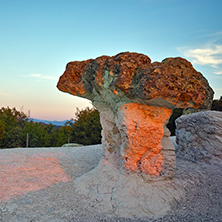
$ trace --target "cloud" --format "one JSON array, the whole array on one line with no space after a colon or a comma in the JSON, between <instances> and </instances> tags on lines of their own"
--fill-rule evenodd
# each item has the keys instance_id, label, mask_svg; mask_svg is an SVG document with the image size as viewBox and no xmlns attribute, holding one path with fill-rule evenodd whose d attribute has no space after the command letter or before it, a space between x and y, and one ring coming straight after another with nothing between
<instances>
[{"instance_id":1,"label":"cloud","mask_svg":"<svg viewBox=\"0 0 222 222\"><path fill-rule=\"evenodd\" d=\"M219 72L213 72L215 73L213 74L222 75L222 71L217 71Z\"/></svg>"},{"instance_id":2,"label":"cloud","mask_svg":"<svg viewBox=\"0 0 222 222\"><path fill-rule=\"evenodd\" d=\"M209 65L215 68L218 68L220 64L221 66L222 64L222 45L214 45L216 44L206 47L202 48L190 49L186 51L185 51L184 55L187 57L189 57L193 58L193 60L192 62L197 64L204 65Z\"/></svg>"},{"instance_id":3,"label":"cloud","mask_svg":"<svg viewBox=\"0 0 222 222\"><path fill-rule=\"evenodd\" d=\"M32 73L34 74L26 75L22 75L22 77L27 77L31 78L29 77L33 78L47 80L55 80L58 78L51 76L47 76L42 74L38 74Z\"/></svg>"},{"instance_id":4,"label":"cloud","mask_svg":"<svg viewBox=\"0 0 222 222\"><path fill-rule=\"evenodd\" d=\"M31 74L30 77L38 78L42 78L43 75L41 74Z\"/></svg>"},{"instance_id":5,"label":"cloud","mask_svg":"<svg viewBox=\"0 0 222 222\"><path fill-rule=\"evenodd\" d=\"M41 74L31 74L31 77L41 79L54 80L56 80L56 77L43 75Z\"/></svg>"}]
</instances>

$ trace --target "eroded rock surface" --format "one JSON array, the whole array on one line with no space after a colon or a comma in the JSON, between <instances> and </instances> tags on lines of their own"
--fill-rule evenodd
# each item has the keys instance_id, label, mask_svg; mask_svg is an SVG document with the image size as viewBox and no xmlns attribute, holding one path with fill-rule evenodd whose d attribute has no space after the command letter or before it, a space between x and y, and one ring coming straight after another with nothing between
<instances>
[{"instance_id":1,"label":"eroded rock surface","mask_svg":"<svg viewBox=\"0 0 222 222\"><path fill-rule=\"evenodd\" d=\"M206 109L210 107L213 96L213 91L204 77L194 69L191 63L182 58L169 58L159 62L152 63L149 57L142 54L125 52L112 57L104 56L80 62L69 62L64 73L61 77L57 86L59 90L78 96L86 98L91 100L100 113L101 122L103 129L102 133L103 155L102 163L108 163L113 165L120 169L123 167L128 170L143 174L149 179L158 178L160 175L168 178L174 176L175 166L175 160L174 147L168 138L169 134L166 125L171 114L172 109L176 107L188 107Z\"/></svg>"},{"instance_id":2,"label":"eroded rock surface","mask_svg":"<svg viewBox=\"0 0 222 222\"><path fill-rule=\"evenodd\" d=\"M222 163L222 112L212 111L203 111L205 112L200 112L188 115L184 115L176 120L176 140L178 145L177 152L177 156L189 160L196 162L200 161L210 163Z\"/></svg>"}]
</instances>

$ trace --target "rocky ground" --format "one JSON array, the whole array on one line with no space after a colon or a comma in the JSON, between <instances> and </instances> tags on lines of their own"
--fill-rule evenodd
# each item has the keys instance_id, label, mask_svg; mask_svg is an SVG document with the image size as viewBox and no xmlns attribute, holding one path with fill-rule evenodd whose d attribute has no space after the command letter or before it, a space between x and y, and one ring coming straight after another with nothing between
<instances>
[{"instance_id":1,"label":"rocky ground","mask_svg":"<svg viewBox=\"0 0 222 222\"><path fill-rule=\"evenodd\" d=\"M86 206L82 196L77 193L73 182L77 178L96 167L101 157L101 145L75 148L52 148L6 149L0 150L0 221L3 222L30 222L45 221L50 222L87 221L91 222L104 221L110 222L121 221L125 222L130 221L154 221L158 222L167 221L222 221L222 174L221 165L211 165L204 163L195 163L177 158L177 170L175 180L180 181L185 181L184 194L180 201L176 200L171 203L171 210L161 217L153 219L147 217L137 218L131 216L122 218L114 214L105 214L97 211L92 207Z\"/></svg>"}]
</instances>

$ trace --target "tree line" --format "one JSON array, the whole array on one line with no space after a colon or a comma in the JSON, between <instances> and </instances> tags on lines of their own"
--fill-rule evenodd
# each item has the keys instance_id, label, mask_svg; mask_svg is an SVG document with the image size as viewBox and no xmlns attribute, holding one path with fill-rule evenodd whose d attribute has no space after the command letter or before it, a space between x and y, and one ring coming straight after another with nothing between
<instances>
[{"instance_id":1,"label":"tree line","mask_svg":"<svg viewBox=\"0 0 222 222\"><path fill-rule=\"evenodd\" d=\"M27 147L27 133L28 135L28 147L59 147L68 142L77 143L85 145L97 144L101 143L101 127L99 119L99 112L93 108L91 109L87 107L86 109L82 110L77 109L76 114L75 112L76 120L72 119L66 122L64 126L58 128L58 127L51 124L37 123L29 120L29 116L22 111L15 110L17 108L2 107L0 110L0 148L6 148Z\"/></svg>"},{"instance_id":2,"label":"tree line","mask_svg":"<svg viewBox=\"0 0 222 222\"><path fill-rule=\"evenodd\" d=\"M175 120L180 117L183 113L183 109L181 108L177 108L175 109L174 109L169 120L169 124L168 122L167 127L170 131L171 132L171 136L175 136L176 125L175 124ZM217 99L213 100L212 107L211 105L211 110L218 111L222 111L222 95L219 100Z\"/></svg>"},{"instance_id":3,"label":"tree line","mask_svg":"<svg viewBox=\"0 0 222 222\"><path fill-rule=\"evenodd\" d=\"M59 147L68 142L81 144L86 145L101 144L101 130L102 128L100 124L99 113L95 108L88 108L81 110L77 109L76 114L75 112L76 120L72 119L67 121L65 125L59 128L51 124L37 123L29 120L29 116L22 111L15 110L17 108L2 107L0 110L0 148L26 147L26 143L27 133L29 138L28 142L28 147ZM182 115L184 109L174 109L168 124L167 126L171 132L171 136L175 135L175 121L178 117ZM212 105L211 110L222 111L222 97L218 100L214 100Z\"/></svg>"}]
</instances>

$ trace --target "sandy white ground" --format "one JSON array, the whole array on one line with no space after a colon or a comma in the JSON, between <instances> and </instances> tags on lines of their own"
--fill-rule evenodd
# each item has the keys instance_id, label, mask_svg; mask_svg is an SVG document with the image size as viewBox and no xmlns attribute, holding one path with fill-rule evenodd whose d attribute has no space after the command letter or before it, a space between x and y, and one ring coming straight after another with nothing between
<instances>
[{"instance_id":1,"label":"sandy white ground","mask_svg":"<svg viewBox=\"0 0 222 222\"><path fill-rule=\"evenodd\" d=\"M185 193L180 201L176 201L172 203L172 209L164 216L157 219L151 219L147 217L135 218L119 217L114 214L99 212L94 209L92 205L87 206L74 185L74 181L97 166L102 154L101 145L79 147L66 148L28 148L4 149L0 150L0 221L8 222L19 221L23 222L30 221L34 222L37 221L57 222L64 221L124 221L222 221L222 174L221 165L197 164L179 159L177 159L177 166L176 181L186 181L184 189Z\"/></svg>"}]
</instances>

